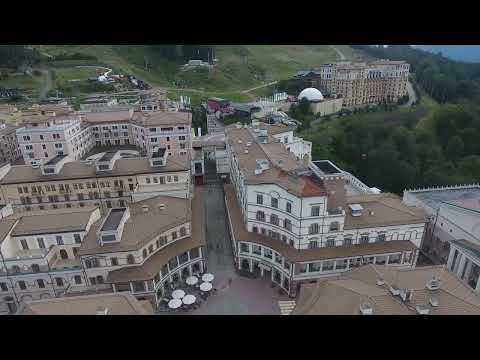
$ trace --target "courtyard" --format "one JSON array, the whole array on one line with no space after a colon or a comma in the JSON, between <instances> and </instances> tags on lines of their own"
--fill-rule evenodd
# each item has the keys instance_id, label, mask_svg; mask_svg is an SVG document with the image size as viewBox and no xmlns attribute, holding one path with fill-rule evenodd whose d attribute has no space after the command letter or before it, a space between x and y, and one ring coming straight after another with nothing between
<instances>
[{"instance_id":1,"label":"courtyard","mask_svg":"<svg viewBox=\"0 0 480 360\"><path fill-rule=\"evenodd\" d=\"M213 294L197 309L183 314L206 315L280 315L279 301L290 300L286 294L279 294L278 288L272 288L270 279L252 279L241 276L235 271L233 259L232 246L229 233L222 185L218 182L211 182L205 185L206 232L207 238L207 271L216 275L213 284L217 291Z\"/></svg>"}]
</instances>

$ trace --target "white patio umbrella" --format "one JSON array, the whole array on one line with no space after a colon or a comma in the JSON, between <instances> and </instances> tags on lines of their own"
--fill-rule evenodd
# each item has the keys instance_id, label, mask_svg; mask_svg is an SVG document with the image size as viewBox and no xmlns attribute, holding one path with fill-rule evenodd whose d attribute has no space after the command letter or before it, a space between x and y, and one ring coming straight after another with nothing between
<instances>
[{"instance_id":1,"label":"white patio umbrella","mask_svg":"<svg viewBox=\"0 0 480 360\"><path fill-rule=\"evenodd\" d=\"M195 303L196 299L197 298L193 295L189 294L187 295L182 299L183 303L187 305L191 305L191 304Z\"/></svg>"},{"instance_id":2,"label":"white patio umbrella","mask_svg":"<svg viewBox=\"0 0 480 360\"><path fill-rule=\"evenodd\" d=\"M182 304L182 300L174 298L175 299L170 300L168 304L168 307L172 309L174 309L179 308Z\"/></svg>"},{"instance_id":3,"label":"white patio umbrella","mask_svg":"<svg viewBox=\"0 0 480 360\"><path fill-rule=\"evenodd\" d=\"M186 283L189 285L194 285L198 283L198 278L195 276L191 276L186 279Z\"/></svg>"},{"instance_id":4,"label":"white patio umbrella","mask_svg":"<svg viewBox=\"0 0 480 360\"><path fill-rule=\"evenodd\" d=\"M204 292L207 292L211 290L212 288L212 284L209 282L203 282L200 286L200 290Z\"/></svg>"},{"instance_id":5,"label":"white patio umbrella","mask_svg":"<svg viewBox=\"0 0 480 360\"><path fill-rule=\"evenodd\" d=\"M210 273L206 273L202 276L202 280L205 282L212 282L214 279L214 275Z\"/></svg>"},{"instance_id":6,"label":"white patio umbrella","mask_svg":"<svg viewBox=\"0 0 480 360\"><path fill-rule=\"evenodd\" d=\"M172 291L172 298L176 299L180 299L184 297L185 296L185 292L183 290L179 289Z\"/></svg>"}]
</instances>

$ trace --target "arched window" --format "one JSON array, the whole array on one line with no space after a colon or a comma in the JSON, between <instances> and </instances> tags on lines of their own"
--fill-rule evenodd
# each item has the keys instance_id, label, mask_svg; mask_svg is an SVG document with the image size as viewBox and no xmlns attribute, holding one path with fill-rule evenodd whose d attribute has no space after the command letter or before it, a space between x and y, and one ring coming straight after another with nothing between
<instances>
[{"instance_id":1,"label":"arched window","mask_svg":"<svg viewBox=\"0 0 480 360\"><path fill-rule=\"evenodd\" d=\"M263 211L257 211L256 216L256 220L261 221L265 221L265 215Z\"/></svg>"},{"instance_id":2,"label":"arched window","mask_svg":"<svg viewBox=\"0 0 480 360\"><path fill-rule=\"evenodd\" d=\"M309 234L318 234L319 232L319 225L318 223L314 223L309 226Z\"/></svg>"},{"instance_id":3,"label":"arched window","mask_svg":"<svg viewBox=\"0 0 480 360\"><path fill-rule=\"evenodd\" d=\"M331 221L329 228L330 231L338 231L339 229L339 223L336 221L332 222Z\"/></svg>"},{"instance_id":4,"label":"arched window","mask_svg":"<svg viewBox=\"0 0 480 360\"><path fill-rule=\"evenodd\" d=\"M186 236L186 229L185 227L181 227L180 230L180 236L182 237Z\"/></svg>"},{"instance_id":5,"label":"arched window","mask_svg":"<svg viewBox=\"0 0 480 360\"><path fill-rule=\"evenodd\" d=\"M129 264L133 264L135 263L134 256L131 254L130 253L127 257L127 263Z\"/></svg>"},{"instance_id":6,"label":"arched window","mask_svg":"<svg viewBox=\"0 0 480 360\"><path fill-rule=\"evenodd\" d=\"M103 284L104 282L104 280L102 276L100 275L99 274L96 278L98 284Z\"/></svg>"},{"instance_id":7,"label":"arched window","mask_svg":"<svg viewBox=\"0 0 480 360\"><path fill-rule=\"evenodd\" d=\"M40 272L40 268L38 264L32 264L31 267L32 267L32 271L36 273Z\"/></svg>"},{"instance_id":8,"label":"arched window","mask_svg":"<svg viewBox=\"0 0 480 360\"><path fill-rule=\"evenodd\" d=\"M277 215L273 214L271 214L270 217L270 223L276 225L280 224L279 223L279 219Z\"/></svg>"},{"instance_id":9,"label":"arched window","mask_svg":"<svg viewBox=\"0 0 480 360\"><path fill-rule=\"evenodd\" d=\"M143 254L143 258L144 260L147 256L147 249L143 249L142 256Z\"/></svg>"},{"instance_id":10,"label":"arched window","mask_svg":"<svg viewBox=\"0 0 480 360\"><path fill-rule=\"evenodd\" d=\"M60 257L63 259L68 259L68 254L65 249L61 249L60 252Z\"/></svg>"},{"instance_id":11,"label":"arched window","mask_svg":"<svg viewBox=\"0 0 480 360\"><path fill-rule=\"evenodd\" d=\"M89 260L85 260L85 267L87 268L91 268L92 266L91 261Z\"/></svg>"}]
</instances>

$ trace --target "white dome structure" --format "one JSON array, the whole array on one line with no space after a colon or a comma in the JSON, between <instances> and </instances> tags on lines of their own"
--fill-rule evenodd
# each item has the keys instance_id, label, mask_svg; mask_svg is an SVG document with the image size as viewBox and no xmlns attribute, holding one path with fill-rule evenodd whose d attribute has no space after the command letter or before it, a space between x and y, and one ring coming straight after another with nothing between
<instances>
[{"instance_id":1,"label":"white dome structure","mask_svg":"<svg viewBox=\"0 0 480 360\"><path fill-rule=\"evenodd\" d=\"M300 92L299 97L298 95L298 100L300 100L305 97L308 101L315 102L322 101L324 98L322 94L318 89L314 88L306 88Z\"/></svg>"}]
</instances>

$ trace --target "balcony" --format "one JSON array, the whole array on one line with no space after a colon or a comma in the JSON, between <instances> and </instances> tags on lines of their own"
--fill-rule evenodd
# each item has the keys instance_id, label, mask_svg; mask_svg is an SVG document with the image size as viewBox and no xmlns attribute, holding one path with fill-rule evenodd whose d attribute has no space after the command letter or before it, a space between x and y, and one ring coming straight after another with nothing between
<instances>
[{"instance_id":1,"label":"balcony","mask_svg":"<svg viewBox=\"0 0 480 360\"><path fill-rule=\"evenodd\" d=\"M59 258L50 265L50 268L52 272L62 271L81 270L82 268L80 259L63 259Z\"/></svg>"}]
</instances>

